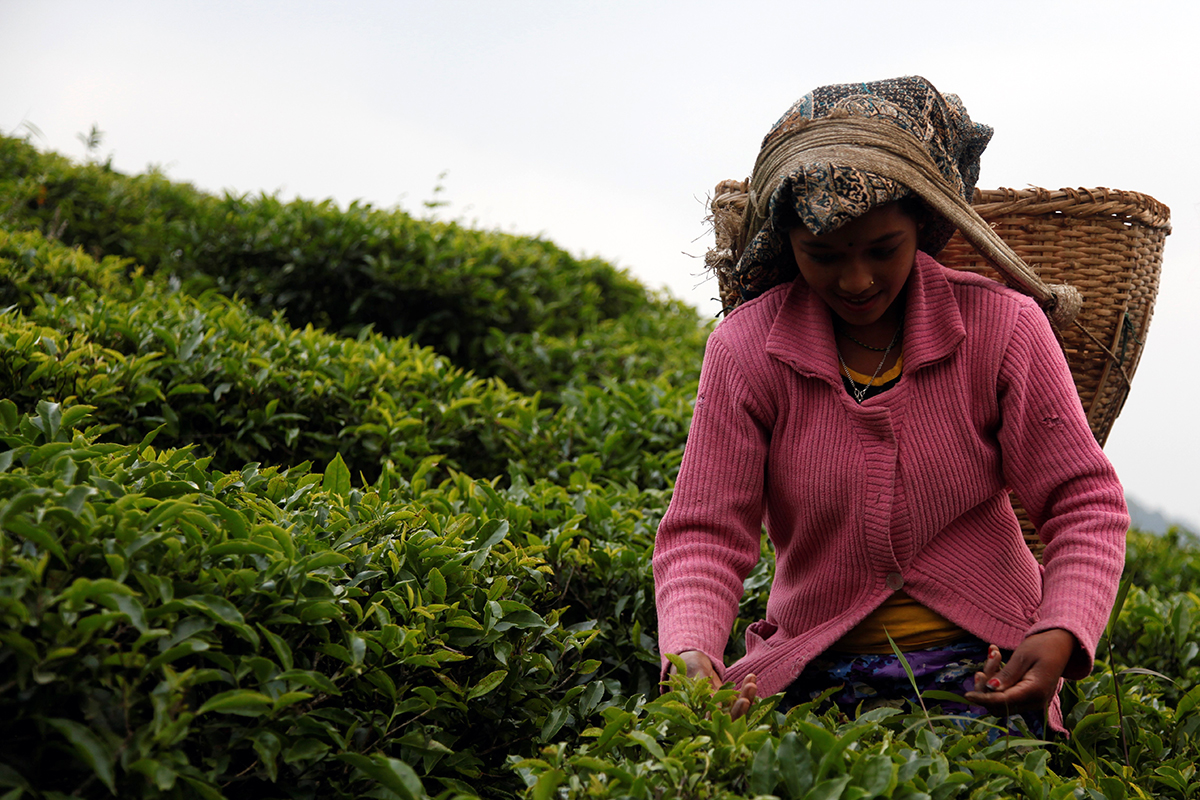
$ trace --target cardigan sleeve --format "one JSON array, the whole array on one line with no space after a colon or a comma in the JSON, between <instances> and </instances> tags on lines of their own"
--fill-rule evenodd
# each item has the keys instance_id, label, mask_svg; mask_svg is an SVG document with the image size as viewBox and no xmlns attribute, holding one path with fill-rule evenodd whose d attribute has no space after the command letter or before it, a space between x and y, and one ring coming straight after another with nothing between
<instances>
[{"instance_id":1,"label":"cardigan sleeve","mask_svg":"<svg viewBox=\"0 0 1200 800\"><path fill-rule=\"evenodd\" d=\"M668 665L665 654L693 650L704 651L724 680L723 656L743 591L743 581L759 559L764 497L764 477L769 434L761 404L755 402L734 354L715 332L707 344L688 440L670 505L658 528L652 561L659 629L659 646L664 672Z\"/></svg>"},{"instance_id":2,"label":"cardigan sleeve","mask_svg":"<svg viewBox=\"0 0 1200 800\"><path fill-rule=\"evenodd\" d=\"M999 435L1004 461L1005 478L1029 514L1044 545L1043 596L1037 619L1027 634L1061 627L1074 635L1079 645L1063 675L1077 680L1091 672L1097 643L1105 628L1119 584L1129 520L1122 488L1112 467L1090 430L1065 359L1044 314L1030 302L1022 308L1001 366L998 387L1002 413Z\"/></svg>"}]
</instances>

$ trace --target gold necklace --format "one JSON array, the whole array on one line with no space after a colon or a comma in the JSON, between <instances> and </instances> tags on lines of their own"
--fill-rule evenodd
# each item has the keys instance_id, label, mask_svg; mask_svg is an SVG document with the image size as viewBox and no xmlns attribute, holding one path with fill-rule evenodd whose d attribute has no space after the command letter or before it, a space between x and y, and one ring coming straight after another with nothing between
<instances>
[{"instance_id":1,"label":"gold necklace","mask_svg":"<svg viewBox=\"0 0 1200 800\"><path fill-rule=\"evenodd\" d=\"M892 346L884 347L877 347L862 342L857 339L844 330L839 330L835 329L837 333L863 348L866 349L877 352L885 352Z\"/></svg>"},{"instance_id":2,"label":"gold necklace","mask_svg":"<svg viewBox=\"0 0 1200 800\"><path fill-rule=\"evenodd\" d=\"M864 400L866 394L882 370L890 352L899 340L903 326L901 321L888 346L883 351L883 356L874 373L866 384L860 390L840 352L840 348L835 347L839 361L851 386L852 393L857 403L861 404Z\"/></svg>"}]
</instances>

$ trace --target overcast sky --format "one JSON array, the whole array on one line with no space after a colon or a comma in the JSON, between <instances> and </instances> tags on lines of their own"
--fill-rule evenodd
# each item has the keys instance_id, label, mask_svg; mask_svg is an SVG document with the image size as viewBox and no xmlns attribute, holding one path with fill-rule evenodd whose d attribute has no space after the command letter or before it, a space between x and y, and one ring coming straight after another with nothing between
<instances>
[{"instance_id":1,"label":"overcast sky","mask_svg":"<svg viewBox=\"0 0 1200 800\"><path fill-rule=\"evenodd\" d=\"M0 0L0 132L25 134L27 122L43 133L38 146L83 158L77 135L96 125L106 134L99 153L122 171L140 172L152 163L201 188L396 206L421 215L439 185L440 216L515 233L544 235L574 253L604 257L713 315L716 282L703 279L699 258L707 247L703 200L718 180L748 176L763 133L795 98L817 85L916 74L962 97L972 117L997 129L983 160L980 187L1108 187L1146 192L1172 207L1173 223L1154 322L1132 392L1106 447L1132 497L1200 529L1200 423L1194 410L1200 402L1200 161L1196 156L1200 87L1200 12L1192 2L828 2L478 1L372 2L75 2Z\"/></svg>"}]
</instances>

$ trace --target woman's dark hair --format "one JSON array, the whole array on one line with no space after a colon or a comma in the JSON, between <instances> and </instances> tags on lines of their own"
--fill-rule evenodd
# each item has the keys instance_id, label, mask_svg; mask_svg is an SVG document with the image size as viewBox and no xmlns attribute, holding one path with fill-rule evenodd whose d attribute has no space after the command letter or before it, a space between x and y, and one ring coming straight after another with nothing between
<instances>
[{"instance_id":1,"label":"woman's dark hair","mask_svg":"<svg viewBox=\"0 0 1200 800\"><path fill-rule=\"evenodd\" d=\"M915 221L919 227L924 227L933 217L935 213L929 206L924 199L914 192L911 192L897 202L901 211Z\"/></svg>"}]
</instances>

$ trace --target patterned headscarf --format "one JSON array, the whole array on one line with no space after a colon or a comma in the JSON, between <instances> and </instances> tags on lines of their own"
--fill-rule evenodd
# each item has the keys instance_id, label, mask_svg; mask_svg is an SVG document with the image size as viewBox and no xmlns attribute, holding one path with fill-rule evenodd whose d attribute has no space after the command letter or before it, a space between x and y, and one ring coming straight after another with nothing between
<instances>
[{"instance_id":1,"label":"patterned headscarf","mask_svg":"<svg viewBox=\"0 0 1200 800\"><path fill-rule=\"evenodd\" d=\"M941 93L924 78L913 76L866 83L822 86L795 102L764 138L753 186L774 186L765 202L751 191L747 237L730 277L742 300L750 299L779 284L792 280L798 274L786 232L798 222L818 236L830 231L878 206L912 195L912 189L900 181L840 160L816 152L813 159L793 160L777 167L779 174L773 174L768 153L804 131L810 121L842 119L884 122L910 134L932 161L948 189L970 202L979 173L979 159L994 131L988 126L972 122L958 96ZM935 211L922 229L919 248L935 256L952 236L955 226Z\"/></svg>"}]
</instances>

